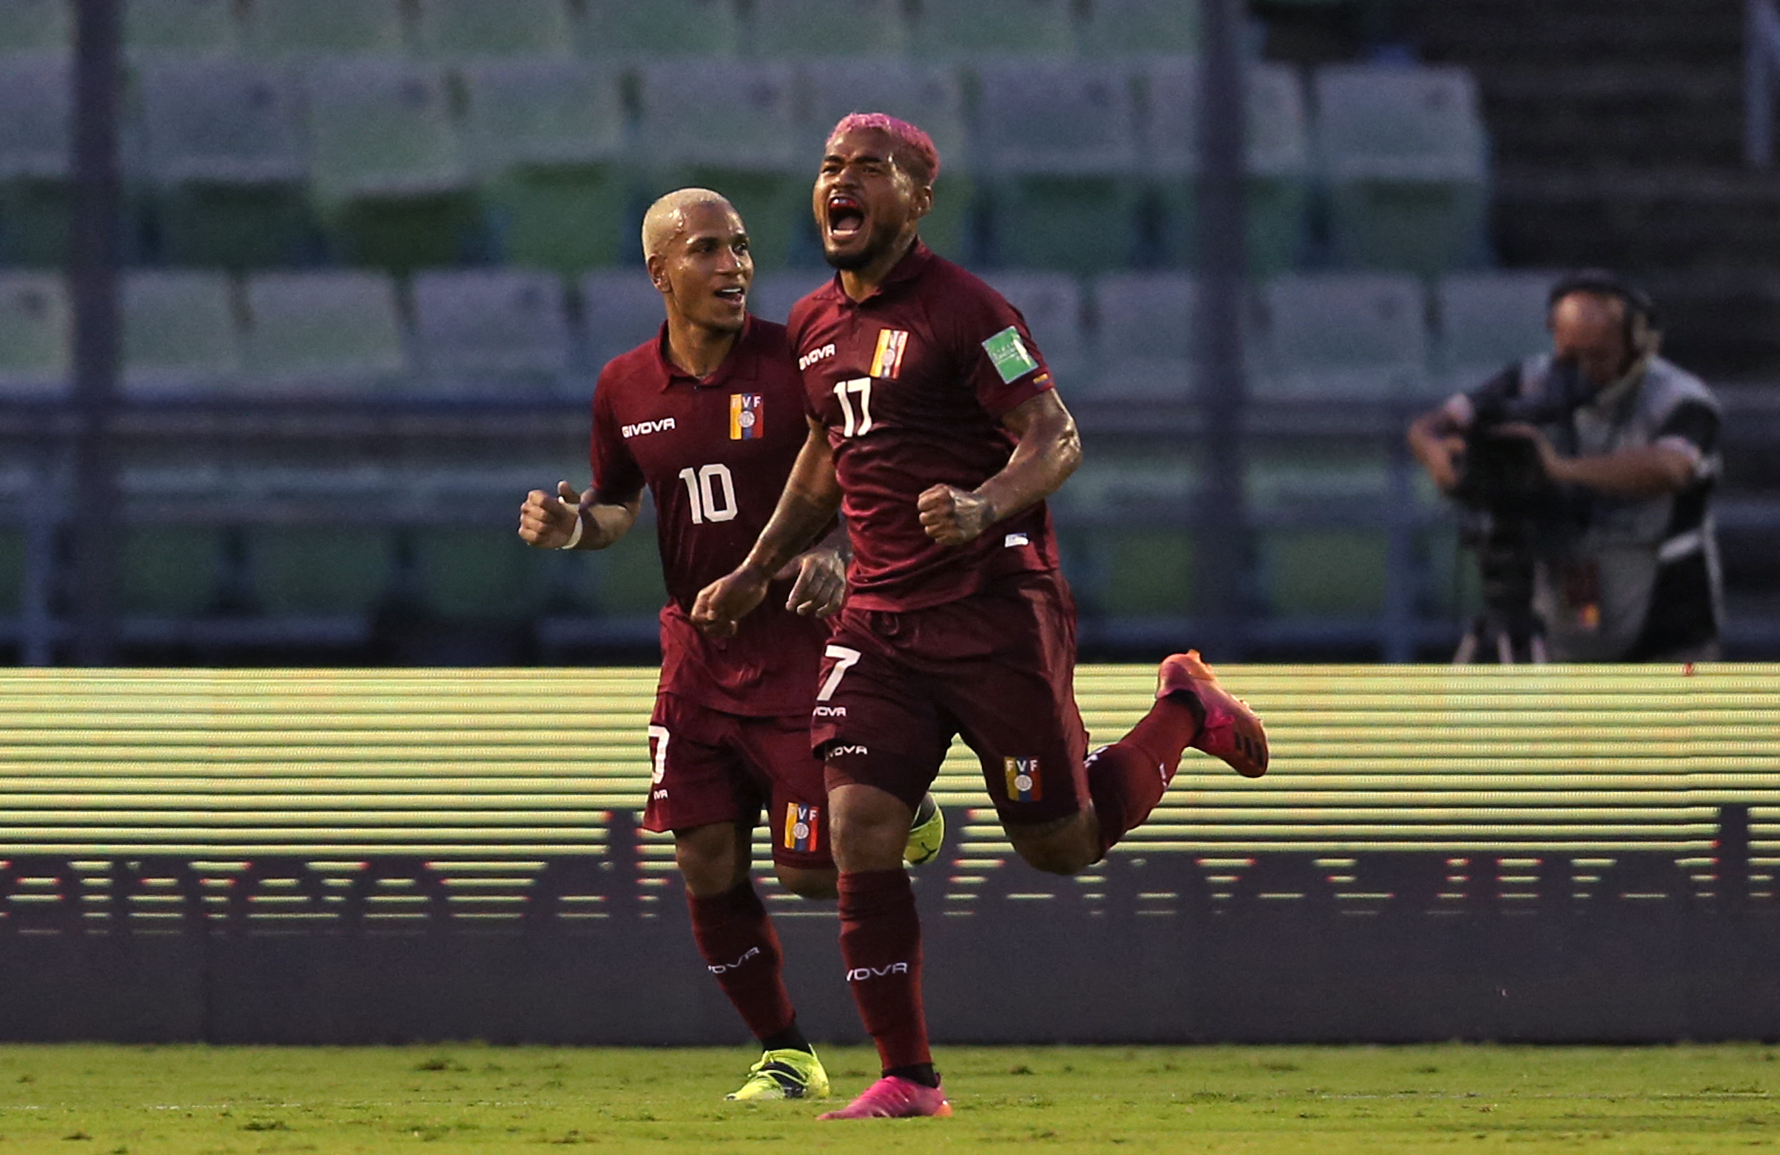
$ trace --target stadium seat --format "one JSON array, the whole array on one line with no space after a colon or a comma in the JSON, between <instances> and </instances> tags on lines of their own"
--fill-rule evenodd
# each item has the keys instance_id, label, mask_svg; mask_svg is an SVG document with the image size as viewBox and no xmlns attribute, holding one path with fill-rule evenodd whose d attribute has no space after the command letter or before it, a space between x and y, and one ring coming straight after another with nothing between
<instances>
[{"instance_id":1,"label":"stadium seat","mask_svg":"<svg viewBox=\"0 0 1780 1155\"><path fill-rule=\"evenodd\" d=\"M407 369L394 285L389 277L371 272L334 271L298 273L262 273L249 278L246 289L248 324L245 333L245 388L258 395L308 395L363 396L386 390L404 376Z\"/></svg>"},{"instance_id":2,"label":"stadium seat","mask_svg":"<svg viewBox=\"0 0 1780 1155\"><path fill-rule=\"evenodd\" d=\"M0 57L0 264L58 267L65 260L69 234L72 128L72 81L68 59L62 55Z\"/></svg>"},{"instance_id":3,"label":"stadium seat","mask_svg":"<svg viewBox=\"0 0 1780 1155\"><path fill-rule=\"evenodd\" d=\"M590 364L597 369L614 357L656 336L665 318L663 298L640 267L592 271L581 279L582 314L586 333Z\"/></svg>"},{"instance_id":4,"label":"stadium seat","mask_svg":"<svg viewBox=\"0 0 1780 1155\"><path fill-rule=\"evenodd\" d=\"M1385 530L1351 525L1356 513L1381 509L1389 497L1389 465L1382 446L1307 448L1300 444L1250 445L1244 484L1249 511L1264 527L1258 531L1258 583L1268 611L1279 616L1369 616L1382 612L1387 586L1387 544Z\"/></svg>"},{"instance_id":5,"label":"stadium seat","mask_svg":"<svg viewBox=\"0 0 1780 1155\"><path fill-rule=\"evenodd\" d=\"M128 58L136 62L160 56L175 56L188 60L199 57L233 54L239 48L234 0L129 0L123 6L123 45Z\"/></svg>"},{"instance_id":6,"label":"stadium seat","mask_svg":"<svg viewBox=\"0 0 1780 1155\"><path fill-rule=\"evenodd\" d=\"M612 616L653 615L665 604L666 596L653 518L641 518L621 542L595 554L593 581L599 613Z\"/></svg>"},{"instance_id":7,"label":"stadium seat","mask_svg":"<svg viewBox=\"0 0 1780 1155\"><path fill-rule=\"evenodd\" d=\"M1186 528L1169 524L1171 516L1185 519L1199 484L1198 463L1187 453L1157 456L1138 454L1091 454L1053 501L1060 514L1083 514L1088 527L1081 532L1081 563L1087 600L1099 613L1117 615L1184 616L1191 605L1192 540ZM1064 516L1059 519L1067 524L1079 519Z\"/></svg>"},{"instance_id":8,"label":"stadium seat","mask_svg":"<svg viewBox=\"0 0 1780 1155\"><path fill-rule=\"evenodd\" d=\"M1546 272L1514 271L1451 274L1438 280L1435 291L1438 326L1438 357L1441 391L1447 393L1474 388L1512 363L1550 349L1551 342L1547 327L1547 296L1559 274Z\"/></svg>"},{"instance_id":9,"label":"stadium seat","mask_svg":"<svg viewBox=\"0 0 1780 1155\"><path fill-rule=\"evenodd\" d=\"M893 56L905 52L908 38L899 0L754 0L747 42L753 55L765 58L839 57L868 55Z\"/></svg>"},{"instance_id":10,"label":"stadium seat","mask_svg":"<svg viewBox=\"0 0 1780 1155\"><path fill-rule=\"evenodd\" d=\"M463 262L477 243L482 220L452 122L444 76L437 68L398 61L370 60L317 64L305 76L310 119L312 191L342 263L383 267L398 271Z\"/></svg>"},{"instance_id":11,"label":"stadium seat","mask_svg":"<svg viewBox=\"0 0 1780 1155\"><path fill-rule=\"evenodd\" d=\"M1096 605L1102 613L1115 616L1187 617L1193 606L1193 575L1194 555L1192 535L1184 529L1117 527L1091 531L1092 548L1099 556L1102 573Z\"/></svg>"},{"instance_id":12,"label":"stadium seat","mask_svg":"<svg viewBox=\"0 0 1780 1155\"><path fill-rule=\"evenodd\" d=\"M276 67L236 61L156 63L138 69L145 174L157 191L162 254L171 264L244 268L286 265L298 259L310 244L313 229L308 209L301 104L295 83Z\"/></svg>"},{"instance_id":13,"label":"stadium seat","mask_svg":"<svg viewBox=\"0 0 1780 1155\"><path fill-rule=\"evenodd\" d=\"M1106 66L1064 60L986 63L979 70L981 93L977 157L994 181L994 239L1000 262L1012 266L1092 273L1126 265L1135 254L1138 242L1135 122L1130 90L1122 71Z\"/></svg>"},{"instance_id":14,"label":"stadium seat","mask_svg":"<svg viewBox=\"0 0 1780 1155\"><path fill-rule=\"evenodd\" d=\"M749 231L756 268L782 268L790 256L794 231L810 214L810 191L820 154L817 142L804 146L799 139L793 67L785 63L708 60L692 71L681 64L654 64L641 68L641 140L647 142L644 160L650 169L654 193L692 184L722 190L740 212Z\"/></svg>"},{"instance_id":15,"label":"stadium seat","mask_svg":"<svg viewBox=\"0 0 1780 1155\"><path fill-rule=\"evenodd\" d=\"M419 0L416 10L416 37L421 55L435 59L457 61L485 57L550 57L574 54L573 26L567 0Z\"/></svg>"},{"instance_id":16,"label":"stadium seat","mask_svg":"<svg viewBox=\"0 0 1780 1155\"><path fill-rule=\"evenodd\" d=\"M1412 276L1371 273L1290 274L1270 281L1262 290L1261 349L1254 389L1256 397L1307 399L1391 398L1417 395L1425 388L1426 354L1425 313L1421 284Z\"/></svg>"},{"instance_id":17,"label":"stadium seat","mask_svg":"<svg viewBox=\"0 0 1780 1155\"><path fill-rule=\"evenodd\" d=\"M629 59L660 57L732 57L737 54L740 39L737 15L733 0L651 0L642 4L632 0L587 0L582 35L583 51L590 56Z\"/></svg>"},{"instance_id":18,"label":"stadium seat","mask_svg":"<svg viewBox=\"0 0 1780 1155\"><path fill-rule=\"evenodd\" d=\"M985 274L985 280L1022 313L1037 345L1054 375L1066 401L1082 386L1079 381L1087 368L1086 345L1083 327L1083 301L1079 283L1070 275L1059 273L1003 271L997 270Z\"/></svg>"},{"instance_id":19,"label":"stadium seat","mask_svg":"<svg viewBox=\"0 0 1780 1155\"><path fill-rule=\"evenodd\" d=\"M549 552L528 548L510 532L484 528L432 527L408 532L421 599L428 610L446 618L495 619L525 618L541 610L550 589L553 567Z\"/></svg>"},{"instance_id":20,"label":"stadium seat","mask_svg":"<svg viewBox=\"0 0 1780 1155\"><path fill-rule=\"evenodd\" d=\"M1308 136L1301 85L1289 66L1260 64L1247 70L1245 157L1247 267L1258 275L1284 271L1295 266L1303 246L1310 195ZM1197 175L1199 171L1200 70L1191 59L1166 58L1149 62L1140 71L1148 93L1148 116L1145 149L1161 179L1165 245L1170 262L1191 266L1197 262Z\"/></svg>"},{"instance_id":21,"label":"stadium seat","mask_svg":"<svg viewBox=\"0 0 1780 1155\"><path fill-rule=\"evenodd\" d=\"M1083 53L1104 56L1194 55L1200 51L1200 9L1198 4L1179 0L1091 0L1081 35Z\"/></svg>"},{"instance_id":22,"label":"stadium seat","mask_svg":"<svg viewBox=\"0 0 1780 1155\"><path fill-rule=\"evenodd\" d=\"M916 55L920 59L972 60L1001 56L1060 56L1072 54L1076 48L1071 0L922 0L914 30Z\"/></svg>"},{"instance_id":23,"label":"stadium seat","mask_svg":"<svg viewBox=\"0 0 1780 1155\"><path fill-rule=\"evenodd\" d=\"M177 617L194 617L214 608L222 559L222 531L212 527L182 525L140 525L126 528L120 545L118 561L119 606L125 613Z\"/></svg>"},{"instance_id":24,"label":"stadium seat","mask_svg":"<svg viewBox=\"0 0 1780 1155\"><path fill-rule=\"evenodd\" d=\"M199 395L233 387L243 370L242 353L229 279L224 274L198 271L138 270L127 273L122 282L122 384L126 393L134 396Z\"/></svg>"},{"instance_id":25,"label":"stadium seat","mask_svg":"<svg viewBox=\"0 0 1780 1155\"><path fill-rule=\"evenodd\" d=\"M288 615L368 613L375 609L391 585L394 551L390 533L383 529L345 526L321 527L281 525L254 528L248 535L248 553L257 603L269 614Z\"/></svg>"},{"instance_id":26,"label":"stadium seat","mask_svg":"<svg viewBox=\"0 0 1780 1155\"><path fill-rule=\"evenodd\" d=\"M573 273L614 262L634 249L630 168L624 164L624 118L618 72L576 60L513 60L468 65L461 74L467 97L466 143L485 200L497 255L507 263Z\"/></svg>"},{"instance_id":27,"label":"stadium seat","mask_svg":"<svg viewBox=\"0 0 1780 1155\"><path fill-rule=\"evenodd\" d=\"M61 394L69 390L72 367L72 313L63 278L55 273L13 271L0 273L0 397L15 398Z\"/></svg>"},{"instance_id":28,"label":"stadium seat","mask_svg":"<svg viewBox=\"0 0 1780 1155\"><path fill-rule=\"evenodd\" d=\"M569 369L570 335L563 304L563 285L554 273L513 270L428 271L417 275L411 285L417 349L424 375L424 391L451 396L516 397L552 395L562 383Z\"/></svg>"},{"instance_id":29,"label":"stadium seat","mask_svg":"<svg viewBox=\"0 0 1780 1155\"><path fill-rule=\"evenodd\" d=\"M942 160L933 211L921 222L921 237L932 249L955 260L970 259L970 224L977 184L967 146L965 102L961 84L954 70L899 59L863 58L844 60L812 60L801 66L807 94L805 129L799 145L810 157L807 167L813 181L825 136L842 117L855 111L884 112L916 124L931 136Z\"/></svg>"},{"instance_id":30,"label":"stadium seat","mask_svg":"<svg viewBox=\"0 0 1780 1155\"><path fill-rule=\"evenodd\" d=\"M1476 84L1470 73L1459 67L1412 68L1332 65L1321 68L1316 77L1321 165L1330 189L1330 239L1337 260L1349 266L1409 270L1430 274L1477 263L1483 257L1486 192L1487 146Z\"/></svg>"},{"instance_id":31,"label":"stadium seat","mask_svg":"<svg viewBox=\"0 0 1780 1155\"><path fill-rule=\"evenodd\" d=\"M254 0L246 9L246 40L250 52L262 58L277 60L368 55L399 55L404 51L401 0Z\"/></svg>"},{"instance_id":32,"label":"stadium seat","mask_svg":"<svg viewBox=\"0 0 1780 1155\"><path fill-rule=\"evenodd\" d=\"M1094 282L1098 329L1094 396L1124 399L1182 399L1194 393L1198 374L1195 332L1198 294L1196 280L1185 273L1108 273Z\"/></svg>"},{"instance_id":33,"label":"stadium seat","mask_svg":"<svg viewBox=\"0 0 1780 1155\"><path fill-rule=\"evenodd\" d=\"M74 5L65 0L0 0L0 58L21 53L31 54L60 53L71 49L74 39Z\"/></svg>"}]
</instances>

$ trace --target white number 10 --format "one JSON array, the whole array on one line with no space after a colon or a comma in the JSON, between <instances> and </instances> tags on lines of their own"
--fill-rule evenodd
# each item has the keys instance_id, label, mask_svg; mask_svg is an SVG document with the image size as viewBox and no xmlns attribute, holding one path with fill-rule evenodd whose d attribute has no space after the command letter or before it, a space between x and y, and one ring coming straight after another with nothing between
<instances>
[{"instance_id":1,"label":"white number 10","mask_svg":"<svg viewBox=\"0 0 1780 1155\"><path fill-rule=\"evenodd\" d=\"M696 525L706 522L725 522L737 516L738 506L732 478L727 466L720 462L699 468L688 467L679 472L678 477L686 484L692 522Z\"/></svg>"},{"instance_id":2,"label":"white number 10","mask_svg":"<svg viewBox=\"0 0 1780 1155\"><path fill-rule=\"evenodd\" d=\"M870 408L871 378L858 378L837 383L832 389L840 403L843 416L843 436L848 437L863 435L872 429L872 420ZM858 399L857 415L848 395L854 394Z\"/></svg>"}]
</instances>

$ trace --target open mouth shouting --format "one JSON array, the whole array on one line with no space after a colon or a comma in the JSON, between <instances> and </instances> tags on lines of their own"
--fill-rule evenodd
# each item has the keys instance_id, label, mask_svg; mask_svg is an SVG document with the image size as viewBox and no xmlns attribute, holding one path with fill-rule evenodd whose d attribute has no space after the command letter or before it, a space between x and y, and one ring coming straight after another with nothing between
<instances>
[{"instance_id":1,"label":"open mouth shouting","mask_svg":"<svg viewBox=\"0 0 1780 1155\"><path fill-rule=\"evenodd\" d=\"M829 195L826 202L827 239L836 244L845 244L863 235L867 221L867 216L863 203L850 193L836 192Z\"/></svg>"},{"instance_id":2,"label":"open mouth shouting","mask_svg":"<svg viewBox=\"0 0 1780 1155\"><path fill-rule=\"evenodd\" d=\"M726 286L716 290L714 295L722 301L740 308L745 306L747 291L746 285L736 284Z\"/></svg>"}]
</instances>

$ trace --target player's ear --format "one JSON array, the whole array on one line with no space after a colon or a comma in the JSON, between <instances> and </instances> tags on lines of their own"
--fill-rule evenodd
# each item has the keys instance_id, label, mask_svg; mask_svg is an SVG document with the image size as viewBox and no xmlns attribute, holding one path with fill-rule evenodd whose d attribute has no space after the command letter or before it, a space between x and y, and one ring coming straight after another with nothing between
<instances>
[{"instance_id":1,"label":"player's ear","mask_svg":"<svg viewBox=\"0 0 1780 1155\"><path fill-rule=\"evenodd\" d=\"M668 278L665 258L660 253L647 255L646 265L651 281L659 292L668 293L670 286Z\"/></svg>"},{"instance_id":2,"label":"player's ear","mask_svg":"<svg viewBox=\"0 0 1780 1155\"><path fill-rule=\"evenodd\" d=\"M912 200L913 217L918 220L929 214L933 206L934 198L933 189L931 183L916 183L914 190Z\"/></svg>"}]
</instances>

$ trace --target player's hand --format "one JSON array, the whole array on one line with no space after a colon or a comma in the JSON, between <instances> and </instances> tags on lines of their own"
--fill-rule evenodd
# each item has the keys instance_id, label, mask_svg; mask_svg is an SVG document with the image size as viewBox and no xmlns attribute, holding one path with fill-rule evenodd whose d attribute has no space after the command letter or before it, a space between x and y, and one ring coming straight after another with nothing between
<instances>
[{"instance_id":1,"label":"player's hand","mask_svg":"<svg viewBox=\"0 0 1780 1155\"><path fill-rule=\"evenodd\" d=\"M728 638L736 633L737 623L763 601L767 591L768 579L745 569L739 569L705 587L697 596L690 616L695 626L707 635L718 638Z\"/></svg>"},{"instance_id":2,"label":"player's hand","mask_svg":"<svg viewBox=\"0 0 1780 1155\"><path fill-rule=\"evenodd\" d=\"M836 549L819 547L798 556L775 576L775 580L795 577L796 581L786 601L786 608L803 616L827 618L840 609L847 593L846 564Z\"/></svg>"},{"instance_id":3,"label":"player's hand","mask_svg":"<svg viewBox=\"0 0 1780 1155\"><path fill-rule=\"evenodd\" d=\"M1443 438L1434 444L1434 451L1426 465L1431 479L1442 492L1451 493L1458 488L1460 480L1460 463L1465 449L1465 440L1461 437L1452 436Z\"/></svg>"},{"instance_id":4,"label":"player's hand","mask_svg":"<svg viewBox=\"0 0 1780 1155\"><path fill-rule=\"evenodd\" d=\"M535 547L549 549L560 548L569 541L579 516L582 494L566 481L561 481L556 496L541 490L531 490L521 508L518 533L522 540Z\"/></svg>"},{"instance_id":5,"label":"player's hand","mask_svg":"<svg viewBox=\"0 0 1780 1155\"><path fill-rule=\"evenodd\" d=\"M1499 435L1521 438L1532 443L1539 457L1542 469L1548 479L1558 480L1563 466L1563 460L1545 433L1533 424L1522 422L1510 422L1498 427L1491 432Z\"/></svg>"},{"instance_id":6,"label":"player's hand","mask_svg":"<svg viewBox=\"0 0 1780 1155\"><path fill-rule=\"evenodd\" d=\"M962 545L980 536L995 520L995 513L989 501L968 491L944 484L931 487L918 496L919 521L930 538L946 546Z\"/></svg>"}]
</instances>

